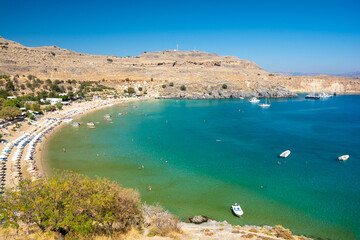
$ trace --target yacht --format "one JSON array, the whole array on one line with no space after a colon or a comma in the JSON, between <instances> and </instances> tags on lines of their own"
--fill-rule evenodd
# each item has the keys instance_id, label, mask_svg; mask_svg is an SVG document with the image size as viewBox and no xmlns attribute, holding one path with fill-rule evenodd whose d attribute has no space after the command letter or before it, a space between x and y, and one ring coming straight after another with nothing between
<instances>
[{"instance_id":1,"label":"yacht","mask_svg":"<svg viewBox=\"0 0 360 240\"><path fill-rule=\"evenodd\" d=\"M261 101L255 97L253 97L248 101L251 103L257 103Z\"/></svg>"},{"instance_id":2,"label":"yacht","mask_svg":"<svg viewBox=\"0 0 360 240\"><path fill-rule=\"evenodd\" d=\"M305 99L315 99L316 100L321 98L317 95L316 96L316 92L315 79L314 81L314 93L313 94L309 94L305 96Z\"/></svg>"},{"instance_id":3,"label":"yacht","mask_svg":"<svg viewBox=\"0 0 360 240\"><path fill-rule=\"evenodd\" d=\"M243 215L243 211L238 203L235 203L231 208L234 214L239 217Z\"/></svg>"},{"instance_id":4,"label":"yacht","mask_svg":"<svg viewBox=\"0 0 360 240\"><path fill-rule=\"evenodd\" d=\"M268 103L268 99L267 97L265 103L258 104L258 106L263 107L270 107L271 103L270 105L270 99Z\"/></svg>"}]
</instances>

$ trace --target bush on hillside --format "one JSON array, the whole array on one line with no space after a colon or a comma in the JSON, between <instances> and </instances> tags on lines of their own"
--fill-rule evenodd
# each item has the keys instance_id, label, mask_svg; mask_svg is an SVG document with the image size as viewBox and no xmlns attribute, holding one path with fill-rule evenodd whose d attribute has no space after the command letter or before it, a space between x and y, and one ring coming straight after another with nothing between
<instances>
[{"instance_id":1,"label":"bush on hillside","mask_svg":"<svg viewBox=\"0 0 360 240\"><path fill-rule=\"evenodd\" d=\"M5 118L14 119L16 117L20 116L21 114L21 110L19 108L12 106L6 106L8 107L3 107L0 111L0 118L7 119Z\"/></svg>"},{"instance_id":2,"label":"bush on hillside","mask_svg":"<svg viewBox=\"0 0 360 240\"><path fill-rule=\"evenodd\" d=\"M161 206L159 204L151 205L144 204L142 210L144 219L145 227L149 227L150 231L149 232L149 236L156 236L154 235L166 236L170 234L171 233L180 233L181 231L180 222L178 218L171 214Z\"/></svg>"},{"instance_id":3,"label":"bush on hillside","mask_svg":"<svg viewBox=\"0 0 360 240\"><path fill-rule=\"evenodd\" d=\"M78 238L95 234L102 234L111 235L116 232L124 231L137 224L141 221L141 213L139 195L137 191L130 189L122 188L118 183L110 181L106 179L92 179L76 173L70 172L65 172L61 173L57 173L50 178L36 181L25 180L20 182L19 186L15 189L8 189L0 198L0 207L1 211L0 218L5 220L5 225L11 225L18 229L20 221L27 224L27 228L34 223L42 231L53 231L59 233L60 238L67 236L74 238Z\"/></svg>"},{"instance_id":4,"label":"bush on hillside","mask_svg":"<svg viewBox=\"0 0 360 240\"><path fill-rule=\"evenodd\" d=\"M185 85L181 85L180 89L183 91L187 90L186 89Z\"/></svg>"}]
</instances>

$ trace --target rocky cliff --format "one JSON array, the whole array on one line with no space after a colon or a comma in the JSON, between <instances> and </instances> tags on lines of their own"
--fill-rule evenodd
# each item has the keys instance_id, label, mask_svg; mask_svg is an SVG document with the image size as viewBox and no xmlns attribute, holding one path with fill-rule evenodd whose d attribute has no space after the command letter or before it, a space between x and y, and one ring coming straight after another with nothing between
<instances>
[{"instance_id":1,"label":"rocky cliff","mask_svg":"<svg viewBox=\"0 0 360 240\"><path fill-rule=\"evenodd\" d=\"M315 79L318 91L345 93L360 93L360 78L333 77L325 76L296 77L284 76L267 72L253 62L230 56L221 56L214 54L196 51L164 51L144 53L136 57L130 57L102 56L79 53L54 46L42 47L26 47L20 44L0 37L0 74L27 76L29 74L35 75L39 78L46 79L106 80L120 89L128 85L135 86L147 84L152 95L168 98L231 98L255 96L290 97L296 95L292 92L311 92ZM186 86L186 90L181 90L182 85Z\"/></svg>"}]
</instances>

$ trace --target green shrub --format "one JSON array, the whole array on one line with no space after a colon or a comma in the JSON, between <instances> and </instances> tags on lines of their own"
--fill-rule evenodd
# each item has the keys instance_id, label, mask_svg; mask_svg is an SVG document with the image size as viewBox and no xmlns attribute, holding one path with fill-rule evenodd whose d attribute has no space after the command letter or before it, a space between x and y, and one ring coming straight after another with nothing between
<instances>
[{"instance_id":1,"label":"green shrub","mask_svg":"<svg viewBox=\"0 0 360 240\"><path fill-rule=\"evenodd\" d=\"M135 93L135 89L131 87L128 87L127 92L127 93L131 94L130 95Z\"/></svg>"},{"instance_id":2,"label":"green shrub","mask_svg":"<svg viewBox=\"0 0 360 240\"><path fill-rule=\"evenodd\" d=\"M108 58L107 61L107 62L112 63L113 61L113 60Z\"/></svg>"},{"instance_id":3,"label":"green shrub","mask_svg":"<svg viewBox=\"0 0 360 240\"><path fill-rule=\"evenodd\" d=\"M53 231L59 233L62 238L68 236L73 239L87 239L95 234L104 234L111 235L116 232L121 232L125 231L127 227L136 226L141 220L141 214L139 196L138 192L131 189L122 188L119 184L110 181L106 179L92 179L76 173L69 172L55 173L52 177L36 181L22 180L17 188L6 190L6 194L0 195L0 207L1 211L0 216L6 224L11 224L17 228L20 222L25 223L29 226L31 224L35 224L42 231Z\"/></svg>"},{"instance_id":4,"label":"green shrub","mask_svg":"<svg viewBox=\"0 0 360 240\"><path fill-rule=\"evenodd\" d=\"M223 84L222 87L223 89L227 89L227 85L225 84Z\"/></svg>"},{"instance_id":5,"label":"green shrub","mask_svg":"<svg viewBox=\"0 0 360 240\"><path fill-rule=\"evenodd\" d=\"M162 88L166 88L166 85L164 84L163 83Z\"/></svg>"},{"instance_id":6,"label":"green shrub","mask_svg":"<svg viewBox=\"0 0 360 240\"><path fill-rule=\"evenodd\" d=\"M0 118L4 118L5 120L5 118L14 119L16 117L21 115L21 110L19 108L12 106L6 106L8 107L3 107L0 111Z\"/></svg>"},{"instance_id":7,"label":"green shrub","mask_svg":"<svg viewBox=\"0 0 360 240\"><path fill-rule=\"evenodd\" d=\"M169 86L172 87L174 86L174 83L172 82L170 82Z\"/></svg>"},{"instance_id":8,"label":"green shrub","mask_svg":"<svg viewBox=\"0 0 360 240\"><path fill-rule=\"evenodd\" d=\"M14 91L15 89L15 87L12 81L8 81L10 82L7 82L5 87L6 91Z\"/></svg>"},{"instance_id":9,"label":"green shrub","mask_svg":"<svg viewBox=\"0 0 360 240\"><path fill-rule=\"evenodd\" d=\"M138 90L141 91L143 90L142 87L139 87Z\"/></svg>"},{"instance_id":10,"label":"green shrub","mask_svg":"<svg viewBox=\"0 0 360 240\"><path fill-rule=\"evenodd\" d=\"M186 89L185 85L181 85L180 89L183 91L187 90Z\"/></svg>"}]
</instances>

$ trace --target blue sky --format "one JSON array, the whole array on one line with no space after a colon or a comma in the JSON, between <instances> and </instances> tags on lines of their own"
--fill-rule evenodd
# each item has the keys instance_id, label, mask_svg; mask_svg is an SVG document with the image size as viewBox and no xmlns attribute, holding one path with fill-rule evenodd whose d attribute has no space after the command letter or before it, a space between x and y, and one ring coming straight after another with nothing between
<instances>
[{"instance_id":1,"label":"blue sky","mask_svg":"<svg viewBox=\"0 0 360 240\"><path fill-rule=\"evenodd\" d=\"M124 56L134 56L145 52L174 49L178 43L180 50L196 50L216 53L222 55L232 55L255 62L267 71L333 73L360 71L360 1L306 0L302 1L290 0L285 1L249 0L243 1L213 0L199 1L177 0L157 1L117 1L105 0L101 1L33 0L0 0L0 35L5 38L19 42L26 46L36 46L53 45L76 51L93 54Z\"/></svg>"}]
</instances>

